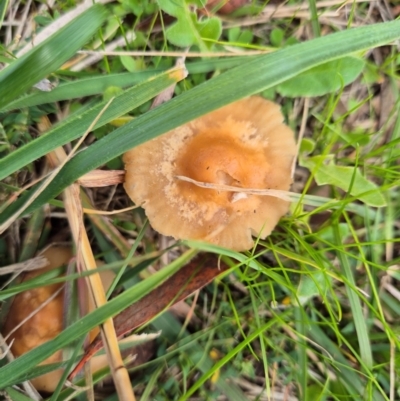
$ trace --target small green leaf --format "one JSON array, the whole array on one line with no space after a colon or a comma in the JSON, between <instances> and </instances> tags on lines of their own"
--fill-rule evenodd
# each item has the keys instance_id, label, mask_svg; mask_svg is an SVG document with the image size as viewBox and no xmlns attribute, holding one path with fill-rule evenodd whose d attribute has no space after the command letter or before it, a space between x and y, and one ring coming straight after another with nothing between
<instances>
[{"instance_id":1,"label":"small green leaf","mask_svg":"<svg viewBox=\"0 0 400 401\"><path fill-rule=\"evenodd\" d=\"M123 93L123 89L119 87L114 86L110 86L104 91L103 98L104 101L109 101L110 99Z\"/></svg>"},{"instance_id":2,"label":"small green leaf","mask_svg":"<svg viewBox=\"0 0 400 401\"><path fill-rule=\"evenodd\" d=\"M320 96L337 91L355 80L363 70L365 63L363 59L349 56L328 62L313 68L277 86L277 90L281 95L289 97L311 97Z\"/></svg>"},{"instance_id":3,"label":"small green leaf","mask_svg":"<svg viewBox=\"0 0 400 401\"><path fill-rule=\"evenodd\" d=\"M239 27L232 27L234 28L230 28L227 32L228 36L228 41L231 42L236 42L239 37L241 31Z\"/></svg>"},{"instance_id":4,"label":"small green leaf","mask_svg":"<svg viewBox=\"0 0 400 401\"><path fill-rule=\"evenodd\" d=\"M193 29L193 28L187 19L179 19L178 21L169 27L166 31L166 36L169 42L177 46L182 47L187 47L191 46L197 42L197 38Z\"/></svg>"},{"instance_id":5,"label":"small green leaf","mask_svg":"<svg viewBox=\"0 0 400 401\"><path fill-rule=\"evenodd\" d=\"M137 70L135 61L133 57L129 56L120 56L120 59L122 64L126 69L126 70L130 72L134 72Z\"/></svg>"},{"instance_id":6,"label":"small green leaf","mask_svg":"<svg viewBox=\"0 0 400 401\"><path fill-rule=\"evenodd\" d=\"M304 138L301 140L300 147L300 153L303 154L309 154L313 152L315 148L315 141L311 138Z\"/></svg>"},{"instance_id":7,"label":"small green leaf","mask_svg":"<svg viewBox=\"0 0 400 401\"><path fill-rule=\"evenodd\" d=\"M237 41L240 43L247 44L252 43L253 39L253 32L250 30L246 29L241 32Z\"/></svg>"},{"instance_id":8,"label":"small green leaf","mask_svg":"<svg viewBox=\"0 0 400 401\"><path fill-rule=\"evenodd\" d=\"M222 32L222 25L220 20L215 17L198 21L196 13L190 11L188 4L183 0L176 0L172 2L165 0L158 0L158 3L161 9L167 13L175 17L177 21L167 28L166 33L167 40L174 45L181 47L187 47L195 44L198 45L201 51L208 51L208 46L203 42L202 38L207 39L217 40L220 36Z\"/></svg>"},{"instance_id":9,"label":"small green leaf","mask_svg":"<svg viewBox=\"0 0 400 401\"><path fill-rule=\"evenodd\" d=\"M300 164L314 173L314 177L318 185L330 185L338 187L348 192L350 187L350 194L370 206L378 207L382 207L386 205L386 202L377 185L367 179L361 174L360 170L354 167L338 166L331 162L329 164L323 163L327 160L325 156L316 156L311 158L302 160Z\"/></svg>"},{"instance_id":10,"label":"small green leaf","mask_svg":"<svg viewBox=\"0 0 400 401\"><path fill-rule=\"evenodd\" d=\"M222 31L222 24L220 19L213 17L215 18L210 18L203 21L199 21L195 24L202 39L205 39L218 40L221 35Z\"/></svg>"},{"instance_id":11,"label":"small green leaf","mask_svg":"<svg viewBox=\"0 0 400 401\"><path fill-rule=\"evenodd\" d=\"M333 243L334 241L334 234L333 230L332 225L328 226L323 228L316 233L315 232L315 236L318 236L318 238L328 242ZM348 237L351 234L350 229L347 223L339 223L338 226L339 228L340 238L342 238L344 242Z\"/></svg>"},{"instance_id":12,"label":"small green leaf","mask_svg":"<svg viewBox=\"0 0 400 401\"><path fill-rule=\"evenodd\" d=\"M322 271L316 270L312 272L311 271L301 276L301 279L297 290L296 297L293 301L294 305L298 303L301 305L305 305L308 301L316 296L324 295L327 289L330 288L330 278Z\"/></svg>"},{"instance_id":13,"label":"small green leaf","mask_svg":"<svg viewBox=\"0 0 400 401\"><path fill-rule=\"evenodd\" d=\"M159 6L163 11L172 16L177 17L178 17L185 13L185 9L184 2L180 1L162 0L157 0L157 2Z\"/></svg>"},{"instance_id":14,"label":"small green leaf","mask_svg":"<svg viewBox=\"0 0 400 401\"><path fill-rule=\"evenodd\" d=\"M276 47L281 47L284 37L284 32L282 29L278 28L274 28L271 32L270 37L271 44Z\"/></svg>"}]
</instances>

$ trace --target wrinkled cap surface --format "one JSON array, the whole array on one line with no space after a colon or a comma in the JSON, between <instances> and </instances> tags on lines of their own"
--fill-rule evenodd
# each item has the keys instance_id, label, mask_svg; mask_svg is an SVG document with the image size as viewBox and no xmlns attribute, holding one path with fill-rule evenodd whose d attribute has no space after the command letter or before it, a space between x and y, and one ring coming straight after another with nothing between
<instances>
[{"instance_id":1,"label":"wrinkled cap surface","mask_svg":"<svg viewBox=\"0 0 400 401\"><path fill-rule=\"evenodd\" d=\"M139 146L125 153L123 158L126 171L125 190L133 201L144 208L152 227L162 234L179 239L193 239L206 241L238 251L250 249L254 244L253 236L267 237L284 214L288 211L289 203L276 197L247 194L243 192L230 192L200 187L190 182L179 180L176 176L184 176L200 182L232 186L240 188L289 190L291 182L291 166L296 150L293 132L284 123L279 106L258 96L254 96L234 103L203 116Z\"/></svg>"}]
</instances>

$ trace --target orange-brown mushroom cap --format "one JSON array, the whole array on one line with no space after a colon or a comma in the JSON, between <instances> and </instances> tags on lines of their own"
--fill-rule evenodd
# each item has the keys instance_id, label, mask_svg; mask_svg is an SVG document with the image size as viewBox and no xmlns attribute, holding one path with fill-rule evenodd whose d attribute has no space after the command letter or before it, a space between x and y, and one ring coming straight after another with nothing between
<instances>
[{"instance_id":1,"label":"orange-brown mushroom cap","mask_svg":"<svg viewBox=\"0 0 400 401\"><path fill-rule=\"evenodd\" d=\"M200 187L190 182L180 180L176 176L183 176L199 182L227 185L242 188L288 190L291 184L291 166L296 150L293 132L284 123L279 106L258 96L254 96L231 104L201 117L128 151L124 155L126 174L124 188L133 201L144 208L153 228L163 234L179 239L193 239L202 240L239 251L250 249L254 243L252 235L265 238L288 210L289 202L270 196L251 195L243 192L231 192Z\"/></svg>"},{"instance_id":2,"label":"orange-brown mushroom cap","mask_svg":"<svg viewBox=\"0 0 400 401\"><path fill-rule=\"evenodd\" d=\"M7 341L12 343L11 350L16 358L53 339L63 331L64 304L64 290L60 291L52 300L51 298L64 285L60 283L30 289L15 296L6 319L2 332L5 336L10 336ZM68 264L73 255L71 247L53 245L41 254L48 259L49 265L41 269L26 273L23 279L23 283L57 267ZM54 392L65 370L61 368L31 379L31 383L38 391L49 392ZM41 365L63 362L63 350L59 350L39 364ZM93 370L99 370L107 365L106 355L99 355L91 360ZM110 286L115 274L110 271L102 271L101 276L105 290ZM89 311L94 309L93 303L89 300ZM19 329L13 330L20 325Z\"/></svg>"}]
</instances>

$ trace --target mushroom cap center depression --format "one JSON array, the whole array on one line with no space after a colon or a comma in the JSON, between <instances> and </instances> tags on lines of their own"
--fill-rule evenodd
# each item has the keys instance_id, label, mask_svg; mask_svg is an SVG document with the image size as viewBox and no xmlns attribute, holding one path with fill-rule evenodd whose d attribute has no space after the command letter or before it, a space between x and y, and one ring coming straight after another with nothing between
<instances>
[{"instance_id":1,"label":"mushroom cap center depression","mask_svg":"<svg viewBox=\"0 0 400 401\"><path fill-rule=\"evenodd\" d=\"M266 159L265 151L263 146L247 146L242 140L233 138L231 135L211 133L197 135L191 138L184 151L176 160L176 173L201 182L225 185L244 188L266 188L268 175L270 167ZM243 193L237 192L220 191L213 189L201 188L192 183L180 181L177 184L187 200L212 202L225 207L236 201L247 198Z\"/></svg>"}]
</instances>

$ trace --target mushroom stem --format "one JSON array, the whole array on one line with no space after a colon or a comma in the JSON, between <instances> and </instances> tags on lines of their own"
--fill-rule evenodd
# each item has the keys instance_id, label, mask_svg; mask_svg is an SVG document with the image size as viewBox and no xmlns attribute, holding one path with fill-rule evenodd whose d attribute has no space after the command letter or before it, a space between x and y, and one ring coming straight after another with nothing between
<instances>
[{"instance_id":1,"label":"mushroom stem","mask_svg":"<svg viewBox=\"0 0 400 401\"><path fill-rule=\"evenodd\" d=\"M292 201L293 199L292 195L293 193L289 191L278 190L272 189L265 189L245 188L232 186L228 185L220 184L209 183L197 181L186 176L176 175L175 178L183 181L191 183L199 187L207 189L211 189L221 191L234 192L240 194L246 194L264 196L271 196L287 201Z\"/></svg>"}]
</instances>

